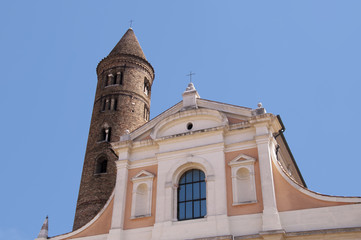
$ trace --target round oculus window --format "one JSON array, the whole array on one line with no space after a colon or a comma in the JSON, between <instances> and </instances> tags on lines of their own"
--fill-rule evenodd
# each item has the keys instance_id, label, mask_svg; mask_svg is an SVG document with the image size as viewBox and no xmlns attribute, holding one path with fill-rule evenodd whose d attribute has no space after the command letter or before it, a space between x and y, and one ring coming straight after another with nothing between
<instances>
[{"instance_id":1,"label":"round oculus window","mask_svg":"<svg viewBox=\"0 0 361 240\"><path fill-rule=\"evenodd\" d=\"M193 127L193 123L189 122L188 124L187 122L186 128L187 126L187 130L191 130Z\"/></svg>"}]
</instances>

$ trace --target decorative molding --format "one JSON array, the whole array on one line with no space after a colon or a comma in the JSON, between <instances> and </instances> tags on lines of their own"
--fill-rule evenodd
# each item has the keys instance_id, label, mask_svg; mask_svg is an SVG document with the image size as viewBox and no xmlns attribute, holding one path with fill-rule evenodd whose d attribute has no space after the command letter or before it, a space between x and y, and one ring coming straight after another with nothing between
<instances>
[{"instance_id":1,"label":"decorative molding","mask_svg":"<svg viewBox=\"0 0 361 240\"><path fill-rule=\"evenodd\" d=\"M132 199L131 214L131 219L133 219L151 216L153 185L153 180L155 175L145 170L142 170L137 174L130 179L133 183Z\"/></svg>"},{"instance_id":2,"label":"decorative molding","mask_svg":"<svg viewBox=\"0 0 361 240\"><path fill-rule=\"evenodd\" d=\"M240 154L228 163L231 168L232 186L233 206L253 203L257 202L255 181L254 164L256 161L256 159L250 156L244 154Z\"/></svg>"}]
</instances>

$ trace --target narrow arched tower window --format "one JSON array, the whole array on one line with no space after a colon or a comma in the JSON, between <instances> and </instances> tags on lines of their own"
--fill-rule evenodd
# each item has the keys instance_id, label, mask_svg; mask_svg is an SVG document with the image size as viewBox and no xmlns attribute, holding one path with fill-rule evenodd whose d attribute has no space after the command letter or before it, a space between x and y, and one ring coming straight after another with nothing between
<instances>
[{"instance_id":1,"label":"narrow arched tower window","mask_svg":"<svg viewBox=\"0 0 361 240\"><path fill-rule=\"evenodd\" d=\"M123 72L117 72L116 77L116 79L115 84L120 85L124 84L123 83Z\"/></svg>"},{"instance_id":2,"label":"narrow arched tower window","mask_svg":"<svg viewBox=\"0 0 361 240\"><path fill-rule=\"evenodd\" d=\"M145 78L144 81L144 93L147 95L149 95L150 91L150 84L147 78Z\"/></svg>"},{"instance_id":3,"label":"narrow arched tower window","mask_svg":"<svg viewBox=\"0 0 361 240\"><path fill-rule=\"evenodd\" d=\"M207 214L206 205L206 188L205 175L203 171L197 169L193 169L188 171L183 174L179 181L178 188L178 197L177 201L178 205L178 212L177 216L178 220L186 220L191 219L202 218Z\"/></svg>"},{"instance_id":4,"label":"narrow arched tower window","mask_svg":"<svg viewBox=\"0 0 361 240\"><path fill-rule=\"evenodd\" d=\"M106 86L113 85L114 83L114 75L112 74L108 74L107 79Z\"/></svg>"},{"instance_id":5,"label":"narrow arched tower window","mask_svg":"<svg viewBox=\"0 0 361 240\"><path fill-rule=\"evenodd\" d=\"M113 110L117 110L117 101L118 103L117 99L118 100L115 96L114 99Z\"/></svg>"},{"instance_id":6,"label":"narrow arched tower window","mask_svg":"<svg viewBox=\"0 0 361 240\"><path fill-rule=\"evenodd\" d=\"M106 107L106 98L105 100L103 97L102 101L101 105L102 103L101 111L105 111Z\"/></svg>"},{"instance_id":7,"label":"narrow arched tower window","mask_svg":"<svg viewBox=\"0 0 361 240\"><path fill-rule=\"evenodd\" d=\"M107 127L109 128L103 128L101 132L101 137L100 141L104 141L109 142L110 140L111 128Z\"/></svg>"},{"instance_id":8,"label":"narrow arched tower window","mask_svg":"<svg viewBox=\"0 0 361 240\"><path fill-rule=\"evenodd\" d=\"M101 158L97 159L95 168L95 172L96 174L105 173L107 172L107 158L103 157L99 157Z\"/></svg>"},{"instance_id":9,"label":"narrow arched tower window","mask_svg":"<svg viewBox=\"0 0 361 240\"><path fill-rule=\"evenodd\" d=\"M144 118L147 122L149 119L149 110L146 105L145 107L144 105Z\"/></svg>"}]
</instances>

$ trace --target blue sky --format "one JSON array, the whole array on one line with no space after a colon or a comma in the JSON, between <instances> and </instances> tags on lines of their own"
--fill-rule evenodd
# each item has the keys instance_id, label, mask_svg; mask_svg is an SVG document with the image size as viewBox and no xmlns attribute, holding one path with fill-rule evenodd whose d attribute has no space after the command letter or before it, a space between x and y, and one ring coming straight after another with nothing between
<instances>
[{"instance_id":1,"label":"blue sky","mask_svg":"<svg viewBox=\"0 0 361 240\"><path fill-rule=\"evenodd\" d=\"M93 1L89 0L35 1L14 0L3 2L0 11L0 80L0 133L1 166L0 185L2 192L0 203L0 240L19 240L36 238L46 214L49 214L49 232L51 236L71 231L81 174L97 78L95 69L99 61L107 55L129 27L129 20L134 19L133 28L148 59L155 69L156 76L152 91L151 116L155 116L181 100L181 95L189 81L186 75L191 71L195 72L194 83L202 98L254 108L261 101L268 112L281 115L286 128L285 135L305 180L311 190L333 195L361 196L360 181L360 130L361 28L361 1L200 1Z\"/></svg>"}]
</instances>

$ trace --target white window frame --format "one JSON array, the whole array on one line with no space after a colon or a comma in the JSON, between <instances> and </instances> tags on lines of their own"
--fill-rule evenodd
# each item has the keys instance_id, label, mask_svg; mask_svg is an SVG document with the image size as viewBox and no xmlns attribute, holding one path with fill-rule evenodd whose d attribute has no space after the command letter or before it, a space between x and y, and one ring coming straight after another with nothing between
<instances>
[{"instance_id":1,"label":"white window frame","mask_svg":"<svg viewBox=\"0 0 361 240\"><path fill-rule=\"evenodd\" d=\"M247 155L243 154L239 154L237 157L230 161L228 165L231 167L232 188L233 200L233 206L251 203L256 203L257 201L255 179L254 165L256 161L256 159ZM239 197L241 193L238 193L238 188L237 173L239 169L244 168L245 168L249 171L250 177L250 183L251 195L249 200L247 201L240 201Z\"/></svg>"},{"instance_id":2,"label":"white window frame","mask_svg":"<svg viewBox=\"0 0 361 240\"><path fill-rule=\"evenodd\" d=\"M147 217L151 216L152 203L153 181L155 175L147 171L143 170L138 173L138 174L134 176L131 180L133 184L132 198L131 217L131 219L139 218L143 217ZM147 198L144 214L138 215L136 215L137 189L140 184L146 184L148 193Z\"/></svg>"}]
</instances>

